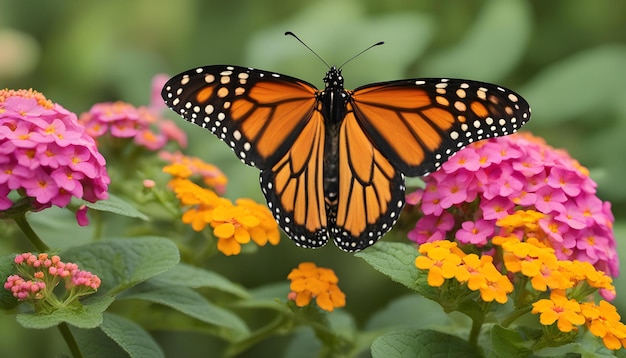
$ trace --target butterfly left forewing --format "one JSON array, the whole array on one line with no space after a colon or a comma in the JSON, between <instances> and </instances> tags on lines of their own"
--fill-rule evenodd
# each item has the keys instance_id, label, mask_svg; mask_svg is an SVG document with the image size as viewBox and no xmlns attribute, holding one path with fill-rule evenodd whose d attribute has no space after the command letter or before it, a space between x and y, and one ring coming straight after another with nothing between
<instances>
[{"instance_id":1,"label":"butterfly left forewing","mask_svg":"<svg viewBox=\"0 0 626 358\"><path fill-rule=\"evenodd\" d=\"M173 77L163 87L162 96L168 106L187 120L207 129L227 144L244 163L262 169L270 168L292 145L312 114L316 103L314 86L292 77L255 69L236 66L215 65L202 67L184 72Z\"/></svg>"},{"instance_id":2,"label":"butterfly left forewing","mask_svg":"<svg viewBox=\"0 0 626 358\"><path fill-rule=\"evenodd\" d=\"M378 149L374 147L369 139L358 123L349 104L348 112L340 127L338 141L338 190L336 202L336 210L333 214L333 222L329 223L336 245L344 251L357 251L373 245L377 240L390 230L397 220L404 205L404 178L402 173L398 172Z\"/></svg>"},{"instance_id":3,"label":"butterfly left forewing","mask_svg":"<svg viewBox=\"0 0 626 358\"><path fill-rule=\"evenodd\" d=\"M351 97L356 117L364 130L378 148L392 163L395 167L407 176L419 176L435 171L451 156L465 146L479 140L510 134L516 131L530 119L530 109L528 104L523 98L512 91L496 85L480 82L456 79L439 79L437 78L394 81L367 85L355 90Z\"/></svg>"}]
</instances>

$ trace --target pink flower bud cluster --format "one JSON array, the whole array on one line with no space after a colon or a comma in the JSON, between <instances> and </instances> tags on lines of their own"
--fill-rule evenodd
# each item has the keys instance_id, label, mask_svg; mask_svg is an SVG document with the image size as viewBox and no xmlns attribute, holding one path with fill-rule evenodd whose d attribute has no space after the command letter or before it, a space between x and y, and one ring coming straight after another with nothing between
<instances>
[{"instance_id":1,"label":"pink flower bud cluster","mask_svg":"<svg viewBox=\"0 0 626 358\"><path fill-rule=\"evenodd\" d=\"M68 297L76 297L96 291L101 283L100 278L87 271L80 270L77 264L70 262L64 263L59 256L55 255L51 257L45 253L37 255L28 252L16 256L13 262L17 265L20 275L10 275L4 285L5 289L10 290L14 296L19 300L34 300L45 298L49 295L53 295L52 291L61 281L65 281L65 288L69 292Z\"/></svg>"}]
</instances>

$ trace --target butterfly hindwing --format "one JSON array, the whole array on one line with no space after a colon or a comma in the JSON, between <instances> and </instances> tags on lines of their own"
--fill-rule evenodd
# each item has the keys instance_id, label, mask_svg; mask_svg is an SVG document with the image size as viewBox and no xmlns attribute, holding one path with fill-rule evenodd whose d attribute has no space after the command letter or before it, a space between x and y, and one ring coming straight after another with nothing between
<instances>
[{"instance_id":1,"label":"butterfly hindwing","mask_svg":"<svg viewBox=\"0 0 626 358\"><path fill-rule=\"evenodd\" d=\"M285 154L273 167L262 171L260 178L262 190L266 198L270 210L279 224L287 234L297 245L309 248L324 246L328 242L327 221L323 183L323 170L325 135L325 128L323 118L319 111L315 111L302 130L290 149Z\"/></svg>"},{"instance_id":2,"label":"butterfly hindwing","mask_svg":"<svg viewBox=\"0 0 626 358\"><path fill-rule=\"evenodd\" d=\"M358 251L372 245L381 237L392 228L399 216L400 212L404 206L404 176L394 168L384 156L371 142L359 124L349 105L348 112L341 125L339 133L338 178L338 184L337 207L335 215L336 221L331 224L334 240L337 246L345 251Z\"/></svg>"},{"instance_id":3,"label":"butterfly hindwing","mask_svg":"<svg viewBox=\"0 0 626 358\"><path fill-rule=\"evenodd\" d=\"M271 167L291 147L299 133L306 124L307 119L311 117L314 108L316 90L313 85L289 76L244 67L220 65L202 67L184 72L171 78L163 88L162 95L167 105L187 120L209 130L228 145L244 163L263 169Z\"/></svg>"},{"instance_id":4,"label":"butterfly hindwing","mask_svg":"<svg viewBox=\"0 0 626 358\"><path fill-rule=\"evenodd\" d=\"M427 174L436 170L451 156L466 145L479 140L511 134L519 129L530 117L530 107L524 99L512 91L496 85L480 82L456 79L443 79L427 78L386 82L367 85L356 89L352 94L352 100L356 117L361 125L380 151L387 157L398 170L408 176L418 176Z\"/></svg>"}]
</instances>

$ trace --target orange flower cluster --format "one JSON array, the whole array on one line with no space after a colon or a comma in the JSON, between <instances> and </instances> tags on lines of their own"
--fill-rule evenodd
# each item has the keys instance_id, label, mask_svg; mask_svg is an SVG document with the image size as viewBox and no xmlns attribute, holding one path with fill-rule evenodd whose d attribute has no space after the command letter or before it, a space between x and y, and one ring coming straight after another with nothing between
<instances>
[{"instance_id":1,"label":"orange flower cluster","mask_svg":"<svg viewBox=\"0 0 626 358\"><path fill-rule=\"evenodd\" d=\"M292 291L289 296L299 308L307 305L311 302L312 298L316 298L317 305L323 310L331 312L336 308L345 306L345 294L337 287L338 279L333 270L316 266L314 263L308 262L300 263L298 268L293 269L288 276L291 281L290 289Z\"/></svg>"},{"instance_id":2,"label":"orange flower cluster","mask_svg":"<svg viewBox=\"0 0 626 358\"><path fill-rule=\"evenodd\" d=\"M507 294L513 291L513 286L510 280L497 269L492 262L493 258L487 255L479 256L475 254L467 254L457 247L457 243L445 240L441 240L420 245L419 251L422 256L418 256L415 261L416 267L423 270L428 270L428 285L435 287L441 287L447 279L455 278L459 283L467 283L469 289L473 291L480 291L482 300L486 302L496 301L500 303L506 303L508 299Z\"/></svg>"},{"instance_id":3,"label":"orange flower cluster","mask_svg":"<svg viewBox=\"0 0 626 358\"><path fill-rule=\"evenodd\" d=\"M520 241L517 235L499 236L493 238L493 243L501 246L504 252L503 258L506 269L511 273L519 273L529 278L533 289L540 292L550 291L550 299L541 299L533 304L532 314L540 314L540 324L550 326L556 322L558 330L567 333L586 323L589 330L593 335L601 338L608 349L616 350L626 346L626 326L620 321L621 317L614 306L602 299L599 304L588 300L588 292L584 288L602 289L614 293L615 289L609 276L598 270L590 263L576 260L558 260L554 251L547 243L544 235L536 223L543 215L530 211L520 211L497 222L497 224L510 233L522 230L526 241ZM586 294L577 294L579 291Z\"/></svg>"},{"instance_id":4,"label":"orange flower cluster","mask_svg":"<svg viewBox=\"0 0 626 358\"><path fill-rule=\"evenodd\" d=\"M190 224L195 231L201 231L208 225L213 228L213 234L218 240L217 249L226 255L238 255L241 251L241 245L254 241L258 246L265 246L268 242L273 245L278 245L280 238L277 224L269 211L266 207L248 199L238 199L234 204L228 199L219 196L213 191L202 187L187 179L194 174L199 174L203 176L205 183L210 183L218 186L226 184L226 177L214 167L201 161L197 158L181 157L179 161L165 167L164 171L174 176L169 185L185 209L182 220L185 224Z\"/></svg>"},{"instance_id":5,"label":"orange flower cluster","mask_svg":"<svg viewBox=\"0 0 626 358\"><path fill-rule=\"evenodd\" d=\"M196 157L186 156L179 152L172 153L163 151L159 153L160 158L169 162L170 164L164 167L163 171L177 178L186 179L194 175L199 175L207 186L215 189L218 193L223 194L225 190L228 179L216 166L206 163L199 158Z\"/></svg>"},{"instance_id":6,"label":"orange flower cluster","mask_svg":"<svg viewBox=\"0 0 626 358\"><path fill-rule=\"evenodd\" d=\"M484 255L480 257L474 254L466 254L458 247L456 242L442 240L422 244L419 248L420 256L416 257L415 264L417 268L428 271L428 285L439 288L450 278L468 286L471 291L480 291L480 296L483 301L505 303L515 287L512 283L529 281L529 287L516 285L516 290L528 290L527 297L546 297L546 292L550 293L548 298L541 298L532 304L532 314L539 314L540 323L546 327L555 324L558 330L565 333L574 331L585 323L592 334L603 339L605 346L614 350L626 346L626 326L622 323L615 307L606 301L602 301L598 304L588 299L594 291L603 290L609 296L615 296L615 291L611 277L596 269L591 263L574 260L559 260L538 223L543 214L530 210L524 211L520 210L497 221L497 225L502 229L501 235L495 236L490 240L499 255ZM493 265L494 256L499 263Z\"/></svg>"}]
</instances>

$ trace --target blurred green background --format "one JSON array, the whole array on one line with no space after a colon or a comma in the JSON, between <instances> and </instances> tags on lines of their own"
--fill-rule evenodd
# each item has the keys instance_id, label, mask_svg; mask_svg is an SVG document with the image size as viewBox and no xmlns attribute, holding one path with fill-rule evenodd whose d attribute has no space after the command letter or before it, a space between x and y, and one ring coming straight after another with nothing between
<instances>
[{"instance_id":1,"label":"blurred green background","mask_svg":"<svg viewBox=\"0 0 626 358\"><path fill-rule=\"evenodd\" d=\"M294 32L331 64L338 64L375 42L383 40L387 43L368 52L343 68L348 89L371 82L413 77L458 77L498 83L523 95L533 107L532 121L524 128L545 138L553 147L564 148L590 170L602 199L611 201L616 219L615 231L618 242L626 236L626 89L626 2L619 0L502 1L402 0L331 1L245 0L215 1L186 0L174 1L137 0L79 1L66 0L52 1L0 0L0 88L34 88L75 113L86 111L96 102L122 100L138 105L149 103L151 77L158 73L173 74L205 64L234 64L255 67L295 76L320 86L326 67L294 39L282 36L287 29ZM365 325L371 313L384 307L391 299L407 292L400 286L389 282L358 259L330 245L320 250L301 250L285 240L278 248L265 247L253 255L215 259L207 266L248 287L281 280L300 260L312 261L335 269L348 299L347 311L355 315L358 325ZM208 133L180 120L180 126L190 134L189 152L223 168L230 180L227 196L261 199L256 170L242 165L225 146ZM17 328L11 315L0 318L3 335L0 352L37 340L42 342L28 350L45 355L47 346L63 351L64 345L55 330L48 335ZM168 355L205 356L221 343L185 333L155 333ZM273 351L287 342L278 338L265 342L247 357ZM619 278L617 306L626 313L626 282ZM623 257L626 253L623 245L618 245Z\"/></svg>"}]
</instances>

